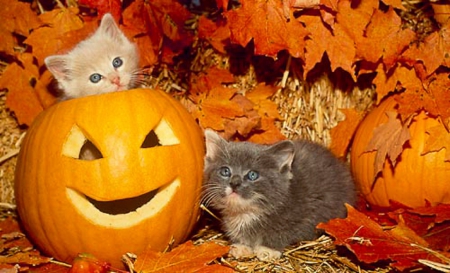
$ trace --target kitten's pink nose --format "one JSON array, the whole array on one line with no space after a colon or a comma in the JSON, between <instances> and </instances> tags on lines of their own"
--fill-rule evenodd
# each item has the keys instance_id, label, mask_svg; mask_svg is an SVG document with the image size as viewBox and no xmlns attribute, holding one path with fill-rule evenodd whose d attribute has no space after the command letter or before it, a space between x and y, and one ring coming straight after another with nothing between
<instances>
[{"instance_id":1,"label":"kitten's pink nose","mask_svg":"<svg viewBox=\"0 0 450 273\"><path fill-rule=\"evenodd\" d=\"M120 84L120 77L118 76L114 76L111 80L112 84L113 82L114 84L119 86Z\"/></svg>"}]
</instances>

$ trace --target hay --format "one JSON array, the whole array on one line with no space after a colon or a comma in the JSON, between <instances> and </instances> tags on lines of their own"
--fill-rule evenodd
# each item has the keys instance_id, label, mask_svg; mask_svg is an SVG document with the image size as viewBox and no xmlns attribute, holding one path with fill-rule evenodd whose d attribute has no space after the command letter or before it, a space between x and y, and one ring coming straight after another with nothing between
<instances>
[{"instance_id":1,"label":"hay","mask_svg":"<svg viewBox=\"0 0 450 273\"><path fill-rule=\"evenodd\" d=\"M330 146L330 129L345 117L339 110L345 108L369 109L373 103L375 90L369 86L361 88L350 82L340 81L341 77L326 70L307 82L303 79L296 60L288 58L277 62L277 66L282 68L281 72L274 72L271 83L282 88L273 98L283 119L278 125L282 133L289 139L304 138ZM335 247L330 237L324 236L312 242L302 242L285 250L281 259L275 262L261 262L253 257L237 260L231 257L225 257L215 262L232 268L239 272L388 272L390 268L380 268L362 269L360 265L349 259L351 254L342 255L341 250ZM189 64L181 62L175 67L161 66L155 68L147 80L147 86L151 88L158 87L167 92L174 93L179 97L184 96L189 89L188 77L190 73L205 71L208 67L215 66L230 69L233 64L232 56L223 56L199 41L191 52ZM7 209L9 214L14 205L14 172L17 154L24 131L17 126L17 122L5 106L5 92L0 91L0 211ZM429 18L429 1L405 0L404 4L407 10L401 13L406 22L405 26L425 35L437 27ZM202 218L201 228L192 238L196 244L212 241L227 245L228 241L218 226L218 221L207 216ZM236 77L237 83L233 86L242 90L248 90L257 84L258 73L253 64L249 64L248 70ZM3 64L0 68L0 74L3 69Z\"/></svg>"}]
</instances>

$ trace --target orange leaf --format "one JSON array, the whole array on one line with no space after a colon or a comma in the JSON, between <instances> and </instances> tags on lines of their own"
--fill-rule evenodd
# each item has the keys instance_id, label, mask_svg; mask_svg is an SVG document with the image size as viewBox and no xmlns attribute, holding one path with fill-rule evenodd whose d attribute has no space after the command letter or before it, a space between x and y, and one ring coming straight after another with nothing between
<instances>
[{"instance_id":1,"label":"orange leaf","mask_svg":"<svg viewBox=\"0 0 450 273\"><path fill-rule=\"evenodd\" d=\"M231 40L245 47L252 39L254 40L255 54L276 57L277 53L282 50L286 50L294 57L299 58L303 58L304 54L305 42L304 40L308 33L297 19L290 13L286 19L281 1L273 0L259 0L253 1L247 0L241 2L241 7L224 13L231 31Z\"/></svg>"},{"instance_id":2,"label":"orange leaf","mask_svg":"<svg viewBox=\"0 0 450 273\"><path fill-rule=\"evenodd\" d=\"M412 44L408 50L403 53L402 57L409 61L410 64L413 64L418 61L422 61L425 67L428 74L429 75L435 71L440 65L444 65L450 68L450 62L449 58L450 50L450 22L446 22L448 23L441 27L439 31L436 31L427 36L424 40L419 43L418 46L416 44Z\"/></svg>"},{"instance_id":3,"label":"orange leaf","mask_svg":"<svg viewBox=\"0 0 450 273\"><path fill-rule=\"evenodd\" d=\"M7 32L19 34L26 37L29 35L31 30L36 28L40 26L41 22L35 12L31 8L30 4L22 2L16 1L4 0L0 0L0 6L2 7L0 11L0 18L3 18L0 21L0 29L6 30Z\"/></svg>"},{"instance_id":4,"label":"orange leaf","mask_svg":"<svg viewBox=\"0 0 450 273\"><path fill-rule=\"evenodd\" d=\"M300 19L306 24L306 29L311 33L306 43L305 65L304 72L305 75L314 68L316 64L320 62L324 53L327 53L328 59L330 60L332 72L338 68L341 68L349 73L356 81L353 65L356 50L353 41L340 25L335 24L333 30L330 30L322 21L320 17L316 16L305 16Z\"/></svg>"},{"instance_id":5,"label":"orange leaf","mask_svg":"<svg viewBox=\"0 0 450 273\"><path fill-rule=\"evenodd\" d=\"M279 141L284 140L287 138L281 133L279 129L276 125L276 120L273 118L270 118L266 117L261 119L260 131L253 134L247 140L255 143L266 144L272 144Z\"/></svg>"},{"instance_id":6,"label":"orange leaf","mask_svg":"<svg viewBox=\"0 0 450 273\"><path fill-rule=\"evenodd\" d=\"M6 101L6 106L14 112L18 120L19 124L23 124L30 125L34 119L43 109L38 97L34 89L31 85L33 81L37 81L36 77L30 72L22 68L16 63L11 63L5 70L0 80L0 90L5 88L9 90Z\"/></svg>"},{"instance_id":7,"label":"orange leaf","mask_svg":"<svg viewBox=\"0 0 450 273\"><path fill-rule=\"evenodd\" d=\"M133 2L124 10L123 14L124 32L129 36L135 38L142 36L147 36L151 39L145 39L145 43L141 42L137 44L142 55L151 54L152 58L147 59L150 61L156 59L152 56L157 56L161 53L163 60L170 62L173 56L181 52L186 46L190 45L192 41L192 37L184 28L184 24L191 14L186 8L176 1L156 0L150 1L138 0ZM145 66L155 64L153 63L144 63Z\"/></svg>"},{"instance_id":8,"label":"orange leaf","mask_svg":"<svg viewBox=\"0 0 450 273\"><path fill-rule=\"evenodd\" d=\"M382 169L386 158L389 158L393 166L395 166L397 159L404 149L403 145L409 140L411 136L406 125L402 125L401 121L397 117L398 114L394 112L385 112L389 119L388 122L380 125L374 129L372 137L365 150L365 152L369 152L376 151L376 158L374 164L374 178Z\"/></svg>"},{"instance_id":9,"label":"orange leaf","mask_svg":"<svg viewBox=\"0 0 450 273\"><path fill-rule=\"evenodd\" d=\"M403 28L401 19L391 6L388 11L384 12L377 9L374 13L365 33L366 38L359 39L356 47L358 56L370 62L376 63L381 57L388 70L395 64L400 55L408 46L415 37L415 32L407 28Z\"/></svg>"},{"instance_id":10,"label":"orange leaf","mask_svg":"<svg viewBox=\"0 0 450 273\"><path fill-rule=\"evenodd\" d=\"M165 272L202 272L201 270L207 268L207 264L217 258L221 257L229 251L229 247L216 244L217 243L208 242L198 246L194 246L192 242L190 241L178 246L168 253L163 253L155 252L150 250L138 256L133 268L138 272L146 273ZM221 272L233 272L231 269L224 267L220 267ZM216 265L215 269L218 269Z\"/></svg>"},{"instance_id":11,"label":"orange leaf","mask_svg":"<svg viewBox=\"0 0 450 273\"><path fill-rule=\"evenodd\" d=\"M279 113L277 104L270 99L280 88L275 86L265 85L264 83L260 83L253 89L247 92L244 96L254 103L254 109L256 109L261 117L269 117L273 118L277 120L283 120Z\"/></svg>"},{"instance_id":12,"label":"orange leaf","mask_svg":"<svg viewBox=\"0 0 450 273\"><path fill-rule=\"evenodd\" d=\"M353 137L355 131L363 117L363 113L352 108L350 109L338 109L345 114L345 120L338 123L338 125L331 129L330 133L331 135L331 144L330 149L337 157L342 158L346 156L348 148Z\"/></svg>"},{"instance_id":13,"label":"orange leaf","mask_svg":"<svg viewBox=\"0 0 450 273\"><path fill-rule=\"evenodd\" d=\"M226 45L225 40L230 39L230 31L229 29L222 20L216 20L216 22L208 19L204 16L201 16L199 20L198 33L199 38L208 40L208 41L215 49L221 53L226 53L225 46Z\"/></svg>"},{"instance_id":14,"label":"orange leaf","mask_svg":"<svg viewBox=\"0 0 450 273\"><path fill-rule=\"evenodd\" d=\"M69 31L79 29L83 27L83 22L79 16L79 9L75 7L68 7L70 8L57 9L47 12L43 13L38 17L45 23L43 24L48 25L53 28L60 34L65 33Z\"/></svg>"},{"instance_id":15,"label":"orange leaf","mask_svg":"<svg viewBox=\"0 0 450 273\"><path fill-rule=\"evenodd\" d=\"M401 271L407 269L419 266L418 259L428 259L441 262L437 257L449 257L449 253L433 251L436 255L431 254L429 250L424 249L428 244L406 225L401 223L390 230L385 230L378 224L362 213L347 204L348 215L346 219L335 219L328 222L319 224L318 227L323 229L329 234L336 238L335 244L345 246L354 253L359 260L366 263L375 263L379 261L389 261L390 265Z\"/></svg>"},{"instance_id":16,"label":"orange leaf","mask_svg":"<svg viewBox=\"0 0 450 273\"><path fill-rule=\"evenodd\" d=\"M429 136L426 142L422 152L421 155L424 155L433 152L437 152L443 149L445 149L445 161L450 161L450 135L448 131L446 130L444 126L440 125L430 128L426 131Z\"/></svg>"},{"instance_id":17,"label":"orange leaf","mask_svg":"<svg viewBox=\"0 0 450 273\"><path fill-rule=\"evenodd\" d=\"M18 34L27 37L32 29L36 28L41 25L41 23L35 12L31 10L30 4L17 1L0 0L0 4L1 8L0 13L0 52L4 52L8 55L15 55L14 47L18 44L15 34Z\"/></svg>"},{"instance_id":18,"label":"orange leaf","mask_svg":"<svg viewBox=\"0 0 450 273\"><path fill-rule=\"evenodd\" d=\"M58 53L61 53L62 50L67 50L71 49L67 45L65 34L71 31L83 28L84 24L80 17L78 16L79 10L76 8L67 8L63 9L56 9L52 11L41 14L39 17L47 25L34 30L28 38L24 42L32 47L32 53L37 59L39 65L43 65L45 57Z\"/></svg>"},{"instance_id":19,"label":"orange leaf","mask_svg":"<svg viewBox=\"0 0 450 273\"><path fill-rule=\"evenodd\" d=\"M365 30L372 17L373 12L378 8L379 4L379 0L370 0L360 1L356 4L354 1L346 0L342 1L342 0L338 4L338 12L336 15L336 20L342 28L351 38L351 40L356 41L364 36Z\"/></svg>"},{"instance_id":20,"label":"orange leaf","mask_svg":"<svg viewBox=\"0 0 450 273\"><path fill-rule=\"evenodd\" d=\"M377 103L380 103L382 99L390 93L402 88L406 89L406 92L411 91L411 93L415 93L418 91L423 90L423 85L421 80L417 77L414 69L407 68L402 66L398 66L394 67L387 73L385 71L384 66L381 62L376 69L377 74L373 81L376 86L377 98ZM408 105L414 108L416 105ZM400 106L408 106L407 104ZM417 108L416 109L411 112L415 112Z\"/></svg>"},{"instance_id":21,"label":"orange leaf","mask_svg":"<svg viewBox=\"0 0 450 273\"><path fill-rule=\"evenodd\" d=\"M382 0L383 3L397 9L406 10L405 6L402 4L402 0Z\"/></svg>"}]
</instances>

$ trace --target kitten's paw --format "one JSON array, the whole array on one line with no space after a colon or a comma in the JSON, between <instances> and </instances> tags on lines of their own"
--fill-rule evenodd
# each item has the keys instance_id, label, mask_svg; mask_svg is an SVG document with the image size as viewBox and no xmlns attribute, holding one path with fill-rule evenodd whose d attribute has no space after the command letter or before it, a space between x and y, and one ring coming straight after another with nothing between
<instances>
[{"instance_id":1,"label":"kitten's paw","mask_svg":"<svg viewBox=\"0 0 450 273\"><path fill-rule=\"evenodd\" d=\"M268 261L280 258L282 253L280 251L263 246L259 246L255 247L255 253L258 259L262 261Z\"/></svg>"},{"instance_id":2,"label":"kitten's paw","mask_svg":"<svg viewBox=\"0 0 450 273\"><path fill-rule=\"evenodd\" d=\"M247 256L252 256L254 253L252 249L252 248L242 244L234 244L232 245L231 246L231 250L230 248L229 254L236 258L239 258Z\"/></svg>"}]
</instances>

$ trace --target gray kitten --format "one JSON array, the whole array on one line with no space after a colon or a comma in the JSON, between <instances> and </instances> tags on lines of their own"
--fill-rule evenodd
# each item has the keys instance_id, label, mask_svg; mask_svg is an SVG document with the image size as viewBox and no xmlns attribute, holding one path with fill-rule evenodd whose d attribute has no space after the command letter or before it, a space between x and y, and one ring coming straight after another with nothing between
<instances>
[{"instance_id":1,"label":"gray kitten","mask_svg":"<svg viewBox=\"0 0 450 273\"><path fill-rule=\"evenodd\" d=\"M205 159L204 184L204 203L219 211L223 219L223 228L233 244L229 253L237 258L255 254L260 260L268 260L279 258L283 249L287 246L302 240L311 240L317 237L318 233L315 228L318 223L327 221L333 218L342 218L346 216L346 210L344 203L354 204L356 197L354 185L351 175L345 164L337 159L326 149L319 145L306 141L282 141L272 145L260 145L247 142L228 142L211 130L205 130L207 152Z\"/></svg>"}]
</instances>

